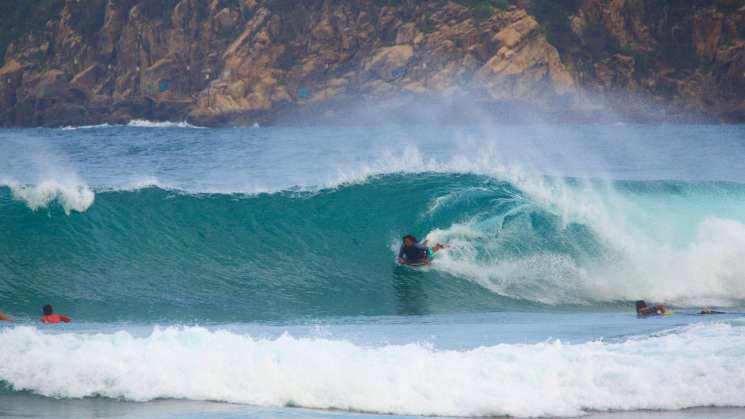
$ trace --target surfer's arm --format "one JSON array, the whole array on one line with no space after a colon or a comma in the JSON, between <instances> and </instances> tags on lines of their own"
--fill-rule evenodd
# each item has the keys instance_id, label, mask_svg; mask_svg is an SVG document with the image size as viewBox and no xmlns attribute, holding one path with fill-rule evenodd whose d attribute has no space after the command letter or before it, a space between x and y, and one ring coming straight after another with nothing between
<instances>
[{"instance_id":1,"label":"surfer's arm","mask_svg":"<svg viewBox=\"0 0 745 419\"><path fill-rule=\"evenodd\" d=\"M67 316L63 315L59 315L61 321L65 323L67 323L71 322L71 318Z\"/></svg>"},{"instance_id":2,"label":"surfer's arm","mask_svg":"<svg viewBox=\"0 0 745 419\"><path fill-rule=\"evenodd\" d=\"M444 244L437 243L436 245L432 247L432 252L434 253L439 251L440 250L447 248L449 246L446 244L442 245Z\"/></svg>"}]
</instances>

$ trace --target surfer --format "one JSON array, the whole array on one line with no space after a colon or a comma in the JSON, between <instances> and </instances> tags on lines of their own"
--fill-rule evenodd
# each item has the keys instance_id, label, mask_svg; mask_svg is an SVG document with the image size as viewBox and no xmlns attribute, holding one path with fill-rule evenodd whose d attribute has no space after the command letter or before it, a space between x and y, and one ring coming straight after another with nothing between
<instances>
[{"instance_id":1,"label":"surfer","mask_svg":"<svg viewBox=\"0 0 745 419\"><path fill-rule=\"evenodd\" d=\"M68 323L72 320L67 316L59 314L54 314L53 309L51 305L48 304L43 307L43 315L40 320L43 323L52 324L56 324L61 322Z\"/></svg>"},{"instance_id":2,"label":"surfer","mask_svg":"<svg viewBox=\"0 0 745 419\"><path fill-rule=\"evenodd\" d=\"M705 308L698 313L701 315L708 315L721 314L725 314L727 313L715 310L714 310L708 307Z\"/></svg>"},{"instance_id":3,"label":"surfer","mask_svg":"<svg viewBox=\"0 0 745 419\"><path fill-rule=\"evenodd\" d=\"M645 317L657 315L664 315L667 311L666 307L662 304L656 304L653 306L648 306L644 300L640 300L635 302L637 315L640 317Z\"/></svg>"},{"instance_id":4,"label":"surfer","mask_svg":"<svg viewBox=\"0 0 745 419\"><path fill-rule=\"evenodd\" d=\"M5 321L12 322L13 320L11 317L2 312L0 312L0 321Z\"/></svg>"},{"instance_id":5,"label":"surfer","mask_svg":"<svg viewBox=\"0 0 745 419\"><path fill-rule=\"evenodd\" d=\"M398 256L398 260L400 264L415 265L424 265L429 264L434 254L440 250L446 248L446 245L438 243L434 247L429 247L426 240L420 244L413 235L407 235L403 237L403 242L400 248Z\"/></svg>"}]
</instances>

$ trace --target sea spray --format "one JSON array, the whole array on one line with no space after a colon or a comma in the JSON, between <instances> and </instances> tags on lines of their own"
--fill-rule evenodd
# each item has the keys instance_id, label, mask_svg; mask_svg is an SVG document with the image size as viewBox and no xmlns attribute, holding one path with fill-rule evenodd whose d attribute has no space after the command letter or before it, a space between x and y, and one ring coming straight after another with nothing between
<instances>
[{"instance_id":1,"label":"sea spray","mask_svg":"<svg viewBox=\"0 0 745 419\"><path fill-rule=\"evenodd\" d=\"M0 160L0 188L9 188L14 199L25 202L28 207L34 211L47 207L51 204L59 204L68 216L72 211L85 212L94 202L95 194L79 173L72 162L63 154L59 153L56 144L49 142L38 143L23 137L13 138L0 142L0 154L8 157L4 160Z\"/></svg>"},{"instance_id":2,"label":"sea spray","mask_svg":"<svg viewBox=\"0 0 745 419\"><path fill-rule=\"evenodd\" d=\"M48 206L54 202L58 202L68 216L73 211L82 212L86 211L93 203L95 198L95 194L87 185L72 183L62 183L55 180L45 180L35 185L18 185L11 182L7 182L11 189L13 198L25 202L31 210L37 210Z\"/></svg>"}]
</instances>

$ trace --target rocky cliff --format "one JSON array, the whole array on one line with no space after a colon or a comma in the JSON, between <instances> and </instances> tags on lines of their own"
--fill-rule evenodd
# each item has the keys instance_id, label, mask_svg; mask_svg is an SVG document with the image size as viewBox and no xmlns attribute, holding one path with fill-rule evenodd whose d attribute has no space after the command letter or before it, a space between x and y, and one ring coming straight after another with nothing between
<instances>
[{"instance_id":1,"label":"rocky cliff","mask_svg":"<svg viewBox=\"0 0 745 419\"><path fill-rule=\"evenodd\" d=\"M121 122L136 118L190 121L197 124L224 125L276 122L303 114L309 121L343 117L348 105L410 100L419 102L464 99L504 116L514 108L565 119L591 119L607 114L635 119L705 118L710 120L745 121L745 1L609 0L487 0L431 1L399 0L12 0L0 21L7 28L0 39L6 49L0 75L0 125L43 126Z\"/></svg>"}]
</instances>

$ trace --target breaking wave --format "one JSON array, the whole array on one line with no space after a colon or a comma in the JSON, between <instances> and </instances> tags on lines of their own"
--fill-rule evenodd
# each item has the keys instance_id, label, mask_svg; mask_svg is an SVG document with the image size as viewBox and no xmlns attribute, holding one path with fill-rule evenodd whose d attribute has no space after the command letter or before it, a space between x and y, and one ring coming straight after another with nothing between
<instances>
[{"instance_id":1,"label":"breaking wave","mask_svg":"<svg viewBox=\"0 0 745 419\"><path fill-rule=\"evenodd\" d=\"M411 173L373 176L364 181L313 191L291 191L257 194L192 193L149 186L158 180L146 179L123 190L99 190L95 195L85 186L68 187L44 183L31 187L0 187L0 297L0 304L8 310L28 311L47 301L61 301L75 307L77 317L98 317L105 309L101 301L145 319L184 318L247 320L257 318L293 318L297 316L459 312L549 306L622 304L642 297L684 306L741 304L745 299L745 187L737 183L618 182L547 178L506 181L483 175L442 173ZM450 245L429 268L418 270L396 267L395 258L400 235L407 232ZM250 305L251 311L235 314L235 305ZM61 279L72 285L61 289L52 285Z\"/></svg>"},{"instance_id":2,"label":"breaking wave","mask_svg":"<svg viewBox=\"0 0 745 419\"><path fill-rule=\"evenodd\" d=\"M296 338L286 334L274 339L262 339L226 331L192 327L157 328L148 336L134 336L125 331L103 334L67 333L54 335L29 326L0 329L0 379L15 390L26 390L57 398L103 397L139 401L167 398L220 401L266 406L293 406L397 414L474 416L574 416L590 411L654 409L677 409L699 406L745 406L742 389L745 384L745 328L741 321L690 326L614 342L598 341L577 344L555 341L532 344L506 344L463 350L441 350L425 344L392 345L367 347L329 338Z\"/></svg>"}]
</instances>

